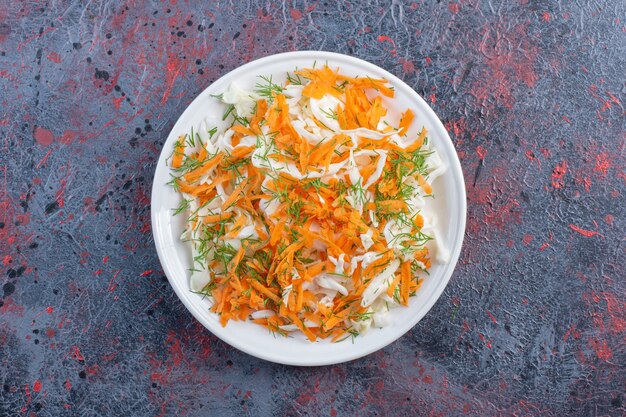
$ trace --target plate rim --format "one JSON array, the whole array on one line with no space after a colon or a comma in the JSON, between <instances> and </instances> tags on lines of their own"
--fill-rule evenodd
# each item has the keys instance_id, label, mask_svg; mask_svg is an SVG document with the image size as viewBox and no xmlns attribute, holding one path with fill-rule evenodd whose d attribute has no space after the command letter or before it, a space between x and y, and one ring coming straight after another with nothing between
<instances>
[{"instance_id":1,"label":"plate rim","mask_svg":"<svg viewBox=\"0 0 626 417\"><path fill-rule=\"evenodd\" d=\"M159 261L170 284L179 299L196 320L215 336L229 345L252 356L274 363L297 366L322 366L342 363L358 359L384 348L402 337L422 320L440 298L448 284L457 266L463 244L466 227L467 213L466 187L462 168L457 151L442 121L419 93L398 77L381 67L359 58L339 53L313 50L304 50L274 54L250 61L228 72L209 84L190 102L179 116L168 135L157 160L152 181L151 194L151 229ZM448 167L452 169L456 182L460 184L461 196L457 199L460 203L459 233L450 250L450 259L437 286L422 308L422 312L400 327L393 337L372 345L355 354L348 353L340 357L318 357L310 356L304 360L293 360L261 351L252 350L238 342L237 338L230 337L227 332L215 331L198 310L198 303L194 303L184 294L168 264L164 260L164 243L157 227L159 220L154 208L159 186L155 180L162 163L165 164L167 153L166 146L179 127L186 114L195 103L203 99L208 89L214 84L225 78L229 78L252 67L259 67L289 58L324 60L346 60L372 71L381 72L392 85L403 87L409 92L412 99L416 99L424 110L434 122L446 145L453 150Z\"/></svg>"}]
</instances>

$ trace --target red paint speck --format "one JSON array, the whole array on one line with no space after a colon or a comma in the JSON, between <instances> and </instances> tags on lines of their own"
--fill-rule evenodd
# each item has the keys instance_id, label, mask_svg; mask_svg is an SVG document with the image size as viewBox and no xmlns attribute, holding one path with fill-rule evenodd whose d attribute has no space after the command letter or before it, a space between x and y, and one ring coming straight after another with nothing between
<instances>
[{"instance_id":1,"label":"red paint speck","mask_svg":"<svg viewBox=\"0 0 626 417\"><path fill-rule=\"evenodd\" d=\"M70 391L72 386L70 381L67 378L64 384L65 389L68 391Z\"/></svg>"},{"instance_id":2,"label":"red paint speck","mask_svg":"<svg viewBox=\"0 0 626 417\"><path fill-rule=\"evenodd\" d=\"M409 74L415 72L415 66L413 62L407 59L402 59L401 61L402 67L402 71Z\"/></svg>"},{"instance_id":3,"label":"red paint speck","mask_svg":"<svg viewBox=\"0 0 626 417\"><path fill-rule=\"evenodd\" d=\"M84 357L78 347L74 345L70 349L70 354L71 358L80 361L84 361Z\"/></svg>"},{"instance_id":4,"label":"red paint speck","mask_svg":"<svg viewBox=\"0 0 626 417\"><path fill-rule=\"evenodd\" d=\"M496 318L490 311L486 309L487 310L485 310L488 316L489 316L493 323L497 324L498 323Z\"/></svg>"},{"instance_id":5,"label":"red paint speck","mask_svg":"<svg viewBox=\"0 0 626 417\"><path fill-rule=\"evenodd\" d=\"M52 306L48 306L46 309L46 311L48 314L52 314L54 312L54 308Z\"/></svg>"},{"instance_id":6,"label":"red paint speck","mask_svg":"<svg viewBox=\"0 0 626 417\"><path fill-rule=\"evenodd\" d=\"M165 104L169 98L173 86L181 71L183 63L175 54L169 54L166 65L166 87L163 95L161 99L161 104Z\"/></svg>"},{"instance_id":7,"label":"red paint speck","mask_svg":"<svg viewBox=\"0 0 626 417\"><path fill-rule=\"evenodd\" d=\"M613 355L612 351L605 340L601 340L590 338L589 342L594 350L598 358L605 361L609 361Z\"/></svg>"},{"instance_id":8,"label":"red paint speck","mask_svg":"<svg viewBox=\"0 0 626 417\"><path fill-rule=\"evenodd\" d=\"M534 150L529 149L527 151L526 149L525 155L530 161L534 161L537 162L539 169L541 166L540 161L535 155L533 151Z\"/></svg>"},{"instance_id":9,"label":"red paint speck","mask_svg":"<svg viewBox=\"0 0 626 417\"><path fill-rule=\"evenodd\" d=\"M614 216L610 214L607 214L604 219L606 223L612 225L614 221Z\"/></svg>"},{"instance_id":10,"label":"red paint speck","mask_svg":"<svg viewBox=\"0 0 626 417\"><path fill-rule=\"evenodd\" d=\"M300 20L302 17L302 12L299 10L295 9L291 9L290 11L290 15L292 19L296 20Z\"/></svg>"},{"instance_id":11,"label":"red paint speck","mask_svg":"<svg viewBox=\"0 0 626 417\"><path fill-rule=\"evenodd\" d=\"M124 97L116 97L118 98L113 98L112 101L115 108L115 109L119 110L121 106L121 104L124 99Z\"/></svg>"},{"instance_id":12,"label":"red paint speck","mask_svg":"<svg viewBox=\"0 0 626 417\"><path fill-rule=\"evenodd\" d=\"M607 153L601 153L596 156L596 160L594 168L594 172L595 171L600 173L603 178L607 175L608 171L611 166L611 162L609 157Z\"/></svg>"},{"instance_id":13,"label":"red paint speck","mask_svg":"<svg viewBox=\"0 0 626 417\"><path fill-rule=\"evenodd\" d=\"M33 390L35 393L39 393L41 391L42 387L42 382L41 384L40 380L36 380L33 385Z\"/></svg>"},{"instance_id":14,"label":"red paint speck","mask_svg":"<svg viewBox=\"0 0 626 417\"><path fill-rule=\"evenodd\" d=\"M378 39L378 42L390 42L395 48L395 42L389 36L383 35L379 35L377 39Z\"/></svg>"},{"instance_id":15,"label":"red paint speck","mask_svg":"<svg viewBox=\"0 0 626 417\"><path fill-rule=\"evenodd\" d=\"M576 327L572 324L565 333L563 337L564 342L568 342L567 341L570 335L576 340L578 340L581 336L581 332L575 328Z\"/></svg>"},{"instance_id":16,"label":"red paint speck","mask_svg":"<svg viewBox=\"0 0 626 417\"><path fill-rule=\"evenodd\" d=\"M459 3L453 2L448 5L448 7L449 9L452 14L455 14L459 13L460 9Z\"/></svg>"},{"instance_id":17,"label":"red paint speck","mask_svg":"<svg viewBox=\"0 0 626 417\"><path fill-rule=\"evenodd\" d=\"M72 130L66 130L60 138L58 139L60 143L67 144L69 144L73 142L79 134L79 132Z\"/></svg>"},{"instance_id":18,"label":"red paint speck","mask_svg":"<svg viewBox=\"0 0 626 417\"><path fill-rule=\"evenodd\" d=\"M157 271L151 269L149 270L144 271L139 275L143 277L154 273Z\"/></svg>"},{"instance_id":19,"label":"red paint speck","mask_svg":"<svg viewBox=\"0 0 626 417\"><path fill-rule=\"evenodd\" d=\"M479 336L480 340L485 342L487 348L492 348L492 345L491 340L486 339L484 335L481 333L479 333Z\"/></svg>"},{"instance_id":20,"label":"red paint speck","mask_svg":"<svg viewBox=\"0 0 626 417\"><path fill-rule=\"evenodd\" d=\"M34 137L37 142L38 143L43 146L49 146L54 140L54 136L52 132L48 129L47 129L40 127L36 127L34 131Z\"/></svg>"},{"instance_id":21,"label":"red paint speck","mask_svg":"<svg viewBox=\"0 0 626 417\"><path fill-rule=\"evenodd\" d=\"M592 237L596 235L603 237L600 233L584 229L581 228L573 224L570 224L569 227L574 231L586 237Z\"/></svg>"},{"instance_id":22,"label":"red paint speck","mask_svg":"<svg viewBox=\"0 0 626 417\"><path fill-rule=\"evenodd\" d=\"M477 153L481 160L484 159L487 153L487 150L483 147L479 145L476 149L476 153Z\"/></svg>"},{"instance_id":23,"label":"red paint speck","mask_svg":"<svg viewBox=\"0 0 626 417\"><path fill-rule=\"evenodd\" d=\"M567 172L568 166L567 161L563 161L558 163L553 170L552 175L552 186L557 189L563 188L564 183L563 178Z\"/></svg>"},{"instance_id":24,"label":"red paint speck","mask_svg":"<svg viewBox=\"0 0 626 417\"><path fill-rule=\"evenodd\" d=\"M617 334L623 333L626 328L626 301L623 301L620 297L608 292L603 292L602 294L606 302L609 317L612 331Z\"/></svg>"},{"instance_id":25,"label":"red paint speck","mask_svg":"<svg viewBox=\"0 0 626 417\"><path fill-rule=\"evenodd\" d=\"M433 383L433 379L432 376L428 375L425 375L423 378L423 382L427 384L431 384Z\"/></svg>"},{"instance_id":26,"label":"red paint speck","mask_svg":"<svg viewBox=\"0 0 626 417\"><path fill-rule=\"evenodd\" d=\"M550 21L551 16L549 12L544 12L542 16L542 21L546 22L546 23Z\"/></svg>"},{"instance_id":27,"label":"red paint speck","mask_svg":"<svg viewBox=\"0 0 626 417\"><path fill-rule=\"evenodd\" d=\"M60 63L62 59L62 57L57 53L53 51L51 51L47 56L48 59L56 63Z\"/></svg>"},{"instance_id":28,"label":"red paint speck","mask_svg":"<svg viewBox=\"0 0 626 417\"><path fill-rule=\"evenodd\" d=\"M527 246L528 245L531 243L534 238L535 237L531 234L525 234L522 239L523 244Z\"/></svg>"}]
</instances>

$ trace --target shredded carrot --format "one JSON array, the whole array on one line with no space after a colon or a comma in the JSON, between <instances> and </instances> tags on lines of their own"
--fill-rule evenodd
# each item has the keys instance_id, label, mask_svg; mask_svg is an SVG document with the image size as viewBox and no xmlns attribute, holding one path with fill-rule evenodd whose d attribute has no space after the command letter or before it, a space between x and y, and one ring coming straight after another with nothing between
<instances>
[{"instance_id":1,"label":"shredded carrot","mask_svg":"<svg viewBox=\"0 0 626 417\"><path fill-rule=\"evenodd\" d=\"M370 320L377 307L361 305L382 272L396 259L404 260L376 295L384 294L405 307L422 282L412 271L430 267L429 253L420 234L426 220L409 202L407 191L408 175L419 184L418 190L408 187L409 194L431 195L434 191L427 180L421 155L428 134L424 127L415 138L406 137L416 117L412 109L406 109L401 115L397 130L387 114L395 92L386 80L360 76L348 76L327 65L297 70L287 83L278 85L266 78L267 85L258 91L249 113L241 116L239 107L229 109L226 117L232 114L232 122L224 131L211 130L209 141L196 144L185 135L179 137L169 161L174 176L172 185L185 196L177 211L189 214L185 238L195 242L195 262L200 262L211 278L203 292L213 300L211 311L219 315L219 322L225 327L230 320L247 320L280 334L300 332L309 340L326 339L337 342L357 335L357 320ZM400 243L387 241L392 223L406 225L411 231L398 237ZM330 96L336 105L322 109L324 116L314 110L313 101ZM289 84L301 84L301 98L295 97L285 87ZM260 311L265 311L264 318L251 319L250 315Z\"/></svg>"},{"instance_id":2,"label":"shredded carrot","mask_svg":"<svg viewBox=\"0 0 626 417\"><path fill-rule=\"evenodd\" d=\"M387 294L389 297L393 297L395 290L400 280L401 276L402 275L396 275L394 279L389 286L387 290Z\"/></svg>"},{"instance_id":3,"label":"shredded carrot","mask_svg":"<svg viewBox=\"0 0 626 417\"><path fill-rule=\"evenodd\" d=\"M185 149L185 135L180 135L175 145L174 151L171 162L171 166L176 169L181 167L185 154L184 155Z\"/></svg>"},{"instance_id":4,"label":"shredded carrot","mask_svg":"<svg viewBox=\"0 0 626 417\"><path fill-rule=\"evenodd\" d=\"M243 191L246 186L248 182L247 180L243 180L236 186L230 195L222 204L222 208L223 210L227 209L231 206L239 199L243 197Z\"/></svg>"},{"instance_id":5,"label":"shredded carrot","mask_svg":"<svg viewBox=\"0 0 626 417\"><path fill-rule=\"evenodd\" d=\"M217 166L222 160L224 155L220 153L206 162L198 168L196 168L183 176L187 182L192 182L198 179L209 172L213 168Z\"/></svg>"},{"instance_id":6,"label":"shredded carrot","mask_svg":"<svg viewBox=\"0 0 626 417\"><path fill-rule=\"evenodd\" d=\"M249 280L251 286L256 289L261 293L272 300L276 303L280 303L280 297L273 292L268 288L264 286L259 282L251 279L250 282Z\"/></svg>"},{"instance_id":7,"label":"shredded carrot","mask_svg":"<svg viewBox=\"0 0 626 417\"><path fill-rule=\"evenodd\" d=\"M410 126L414 118L414 114L411 109L407 109L403 114L401 118L399 128L400 130L398 134L402 136L402 135L407 134L406 133Z\"/></svg>"},{"instance_id":8,"label":"shredded carrot","mask_svg":"<svg viewBox=\"0 0 626 417\"><path fill-rule=\"evenodd\" d=\"M226 220L234 216L234 212L227 212L217 215L212 215L203 217L203 219L204 223L208 224L209 223L216 223L221 221Z\"/></svg>"},{"instance_id":9,"label":"shredded carrot","mask_svg":"<svg viewBox=\"0 0 626 417\"><path fill-rule=\"evenodd\" d=\"M419 185L423 188L424 192L429 195L432 194L432 190L433 191L431 186L420 173L416 173L417 180Z\"/></svg>"},{"instance_id":10,"label":"shredded carrot","mask_svg":"<svg viewBox=\"0 0 626 417\"><path fill-rule=\"evenodd\" d=\"M404 150L407 152L413 152L422 147L427 134L427 129L423 128L420 133L417 139L409 146Z\"/></svg>"},{"instance_id":11,"label":"shredded carrot","mask_svg":"<svg viewBox=\"0 0 626 417\"><path fill-rule=\"evenodd\" d=\"M408 305L409 291L411 279L411 267L409 262L404 262L401 266L401 289L400 293L401 301L403 305Z\"/></svg>"}]
</instances>

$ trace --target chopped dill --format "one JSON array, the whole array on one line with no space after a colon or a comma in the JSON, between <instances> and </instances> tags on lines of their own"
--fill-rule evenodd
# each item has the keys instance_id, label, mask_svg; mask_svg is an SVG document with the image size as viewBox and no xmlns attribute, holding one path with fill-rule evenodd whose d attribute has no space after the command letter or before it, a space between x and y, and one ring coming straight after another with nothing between
<instances>
[{"instance_id":1,"label":"chopped dill","mask_svg":"<svg viewBox=\"0 0 626 417\"><path fill-rule=\"evenodd\" d=\"M267 77L265 76L257 76L264 82L257 82L255 86L255 92L260 96L264 97L270 104L273 100L274 95L283 93L283 88L279 85L274 83L271 76Z\"/></svg>"},{"instance_id":2,"label":"chopped dill","mask_svg":"<svg viewBox=\"0 0 626 417\"><path fill-rule=\"evenodd\" d=\"M183 199L185 198L183 198L178 206L174 209L171 209L174 211L173 215L177 215L185 211L189 208L190 204L193 200Z\"/></svg>"},{"instance_id":3,"label":"chopped dill","mask_svg":"<svg viewBox=\"0 0 626 417\"><path fill-rule=\"evenodd\" d=\"M287 72L287 79L289 83L289 84L296 85L303 85L303 82L299 74L295 73L292 75L291 73Z\"/></svg>"}]
</instances>

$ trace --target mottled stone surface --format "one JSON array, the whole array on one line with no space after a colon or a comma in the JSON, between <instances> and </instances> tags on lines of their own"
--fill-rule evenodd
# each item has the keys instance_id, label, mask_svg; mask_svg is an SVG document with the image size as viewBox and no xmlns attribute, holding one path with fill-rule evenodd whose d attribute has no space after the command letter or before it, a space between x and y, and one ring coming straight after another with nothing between
<instances>
[{"instance_id":1,"label":"mottled stone surface","mask_svg":"<svg viewBox=\"0 0 626 417\"><path fill-rule=\"evenodd\" d=\"M160 1L0 1L0 252L2 296L0 306L0 415L50 416L275 415L303 416L454 415L622 416L626 411L626 379L625 188L624 69L626 65L626 15L623 1L564 2L550 1L370 2ZM313 369L274 365L248 356L219 341L195 321L176 298L161 270L150 232L149 193L156 160L169 131L188 103L217 77L250 60L277 52L304 49L337 51L366 59L396 74L426 98L448 127L464 168L468 194L468 227L460 262L445 293L425 319L400 340L377 353L352 363Z\"/></svg>"}]
</instances>

